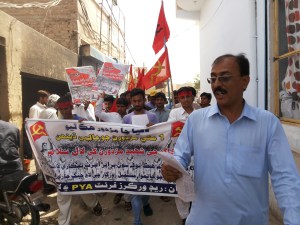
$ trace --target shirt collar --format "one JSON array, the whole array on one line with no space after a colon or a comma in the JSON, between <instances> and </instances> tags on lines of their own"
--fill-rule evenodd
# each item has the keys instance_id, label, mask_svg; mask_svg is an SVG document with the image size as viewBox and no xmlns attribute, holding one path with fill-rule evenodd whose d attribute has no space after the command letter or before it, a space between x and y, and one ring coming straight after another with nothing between
<instances>
[{"instance_id":1,"label":"shirt collar","mask_svg":"<svg viewBox=\"0 0 300 225\"><path fill-rule=\"evenodd\" d=\"M252 120L257 120L256 115L254 111L253 107L249 106L245 100L245 102L244 107L241 115L240 118L245 117L246 117ZM222 115L221 114L217 104L215 104L211 106L208 113L208 117L210 117L216 114Z\"/></svg>"},{"instance_id":2,"label":"shirt collar","mask_svg":"<svg viewBox=\"0 0 300 225\"><path fill-rule=\"evenodd\" d=\"M154 111L161 111L157 108L154 108ZM166 111L166 110L165 106L162 110L162 111Z\"/></svg>"},{"instance_id":3,"label":"shirt collar","mask_svg":"<svg viewBox=\"0 0 300 225\"><path fill-rule=\"evenodd\" d=\"M182 106L178 109L180 109L180 115L188 114L189 115L184 109ZM193 109L193 111L194 111L194 110Z\"/></svg>"},{"instance_id":4,"label":"shirt collar","mask_svg":"<svg viewBox=\"0 0 300 225\"><path fill-rule=\"evenodd\" d=\"M46 105L44 105L39 102L36 103L36 104L41 107L44 108L46 108Z\"/></svg>"}]
</instances>

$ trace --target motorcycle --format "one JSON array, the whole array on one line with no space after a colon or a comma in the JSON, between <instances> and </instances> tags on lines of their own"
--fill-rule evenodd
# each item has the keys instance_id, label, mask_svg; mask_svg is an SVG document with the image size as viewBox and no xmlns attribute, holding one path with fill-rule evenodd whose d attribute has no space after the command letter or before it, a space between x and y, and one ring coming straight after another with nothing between
<instances>
[{"instance_id":1,"label":"motorcycle","mask_svg":"<svg viewBox=\"0 0 300 225\"><path fill-rule=\"evenodd\" d=\"M30 174L24 171L17 171L11 174L3 176L0 182L0 224L21 225L39 225L40 221L40 216L39 211L45 211L40 209L40 205L36 205L35 201L41 202L39 200L43 195L43 181L38 179L38 173Z\"/></svg>"}]
</instances>

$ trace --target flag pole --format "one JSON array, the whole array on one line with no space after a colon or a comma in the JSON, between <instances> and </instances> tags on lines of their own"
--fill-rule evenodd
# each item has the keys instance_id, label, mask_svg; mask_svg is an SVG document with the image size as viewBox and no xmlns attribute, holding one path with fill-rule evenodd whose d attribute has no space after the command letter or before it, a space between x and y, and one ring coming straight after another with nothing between
<instances>
[{"instance_id":1,"label":"flag pole","mask_svg":"<svg viewBox=\"0 0 300 225\"><path fill-rule=\"evenodd\" d=\"M172 76L171 74L169 79L170 79L171 86L172 100L173 106L175 106L175 102L173 90ZM170 70L170 75L171 73L171 68ZM169 100L170 98L170 93L169 95Z\"/></svg>"},{"instance_id":2,"label":"flag pole","mask_svg":"<svg viewBox=\"0 0 300 225\"><path fill-rule=\"evenodd\" d=\"M173 87L172 76L170 64L169 57L169 53L167 55L168 57L167 58L169 66L170 72L170 76L167 82L168 88L168 96L170 101L170 99L172 93L172 102L174 107L175 105L175 101L173 93ZM166 41L164 36L164 42L165 52L166 50ZM169 102L169 107L171 110L171 102ZM170 92L170 82L171 83L171 94Z\"/></svg>"}]
</instances>

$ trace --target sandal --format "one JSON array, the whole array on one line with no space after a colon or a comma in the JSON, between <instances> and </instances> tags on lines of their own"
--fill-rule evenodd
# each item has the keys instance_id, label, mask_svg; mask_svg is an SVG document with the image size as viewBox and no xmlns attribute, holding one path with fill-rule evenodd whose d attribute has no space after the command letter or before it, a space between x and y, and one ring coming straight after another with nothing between
<instances>
[{"instance_id":1,"label":"sandal","mask_svg":"<svg viewBox=\"0 0 300 225\"><path fill-rule=\"evenodd\" d=\"M120 203L121 200L123 196L123 194L116 194L113 200L113 202L115 205L119 203Z\"/></svg>"},{"instance_id":2,"label":"sandal","mask_svg":"<svg viewBox=\"0 0 300 225\"><path fill-rule=\"evenodd\" d=\"M129 202L125 201L125 210L128 211L132 210L132 207L131 202Z\"/></svg>"},{"instance_id":3,"label":"sandal","mask_svg":"<svg viewBox=\"0 0 300 225\"><path fill-rule=\"evenodd\" d=\"M101 205L98 201L97 205L93 208L93 211L94 215L98 216L102 215L102 212L103 210Z\"/></svg>"}]
</instances>

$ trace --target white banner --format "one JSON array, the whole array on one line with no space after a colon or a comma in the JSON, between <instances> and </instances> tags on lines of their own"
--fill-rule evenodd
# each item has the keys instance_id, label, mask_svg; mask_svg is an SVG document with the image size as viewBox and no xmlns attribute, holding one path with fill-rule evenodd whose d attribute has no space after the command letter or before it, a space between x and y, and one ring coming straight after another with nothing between
<instances>
[{"instance_id":1,"label":"white banner","mask_svg":"<svg viewBox=\"0 0 300 225\"><path fill-rule=\"evenodd\" d=\"M158 156L157 152L161 151L173 154L174 146L184 124L180 121L163 123L147 128L133 125L95 122L84 122L80 123L74 120L36 120L28 119L26 122L26 131L30 140L36 159L48 182L56 185L59 191L66 194L80 194L84 192L96 193L99 192L112 192L150 195L177 196L175 184L166 182L160 173L162 161Z\"/></svg>"}]
</instances>

